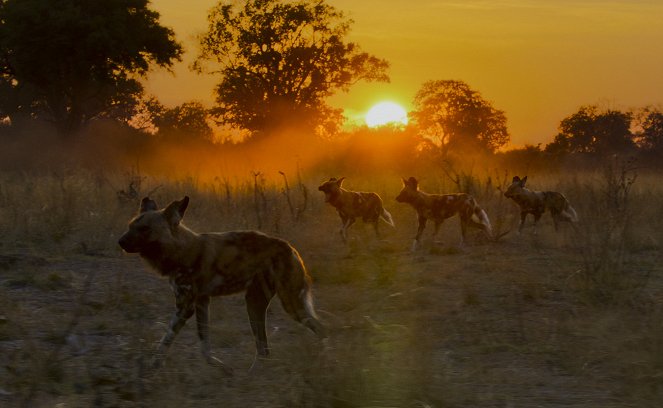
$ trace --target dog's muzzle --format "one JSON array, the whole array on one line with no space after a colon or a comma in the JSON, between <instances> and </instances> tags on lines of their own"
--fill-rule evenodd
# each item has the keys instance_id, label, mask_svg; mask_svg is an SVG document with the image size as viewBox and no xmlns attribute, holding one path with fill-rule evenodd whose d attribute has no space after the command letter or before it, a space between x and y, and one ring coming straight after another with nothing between
<instances>
[{"instance_id":1,"label":"dog's muzzle","mask_svg":"<svg viewBox=\"0 0 663 408\"><path fill-rule=\"evenodd\" d=\"M119 246L126 252L129 253L134 253L138 252L138 251L132 243L129 237L125 233L118 241Z\"/></svg>"}]
</instances>

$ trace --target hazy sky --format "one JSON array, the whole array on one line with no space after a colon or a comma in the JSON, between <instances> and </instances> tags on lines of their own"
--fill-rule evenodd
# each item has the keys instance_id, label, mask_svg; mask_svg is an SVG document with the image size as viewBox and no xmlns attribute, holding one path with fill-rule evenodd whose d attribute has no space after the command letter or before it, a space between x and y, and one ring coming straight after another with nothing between
<instances>
[{"instance_id":1,"label":"hazy sky","mask_svg":"<svg viewBox=\"0 0 663 408\"><path fill-rule=\"evenodd\" d=\"M556 133L560 120L576 111L581 105L596 104L617 109L635 108L653 104L663 106L663 1L533 0L459 0L455 1L397 0L327 0L330 4L345 12L354 22L349 40L356 42L366 51L391 62L391 84L357 84L350 92L336 95L330 101L332 105L345 109L348 116L357 120L375 103L388 99L399 103L410 111L414 95L426 80L461 79L506 113L513 146L550 142ZM168 106L198 99L211 107L213 86L219 79L192 73L187 68L197 52L194 36L205 29L207 11L217 2L213 0L152 0L153 7L161 13L163 23L173 28L186 49L185 61L175 68L175 76L159 70L150 76L147 89Z\"/></svg>"}]
</instances>

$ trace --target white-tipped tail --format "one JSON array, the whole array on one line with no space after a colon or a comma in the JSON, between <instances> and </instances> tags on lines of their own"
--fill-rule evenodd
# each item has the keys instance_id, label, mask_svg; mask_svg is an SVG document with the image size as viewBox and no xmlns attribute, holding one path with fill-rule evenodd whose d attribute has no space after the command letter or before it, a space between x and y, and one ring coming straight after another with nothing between
<instances>
[{"instance_id":1,"label":"white-tipped tail","mask_svg":"<svg viewBox=\"0 0 663 408\"><path fill-rule=\"evenodd\" d=\"M387 210L383 208L382 212L381 217L385 222L393 227L395 227L395 225L393 219L391 215Z\"/></svg>"},{"instance_id":2,"label":"white-tipped tail","mask_svg":"<svg viewBox=\"0 0 663 408\"><path fill-rule=\"evenodd\" d=\"M480 208L476 208L475 211L472 216L472 217L476 223L477 222L485 226L487 234L488 234L491 238L493 234L492 231L492 226L490 222L486 212L482 209Z\"/></svg>"},{"instance_id":3,"label":"white-tipped tail","mask_svg":"<svg viewBox=\"0 0 663 408\"><path fill-rule=\"evenodd\" d=\"M568 205L567 204L567 208L563 211L563 214L572 222L578 222L578 218L577 214L575 210L572 206Z\"/></svg>"},{"instance_id":4,"label":"white-tipped tail","mask_svg":"<svg viewBox=\"0 0 663 408\"><path fill-rule=\"evenodd\" d=\"M309 288L305 288L300 291L300 298L305 308L307 315L313 317L317 317L313 304L313 300L311 292Z\"/></svg>"}]
</instances>

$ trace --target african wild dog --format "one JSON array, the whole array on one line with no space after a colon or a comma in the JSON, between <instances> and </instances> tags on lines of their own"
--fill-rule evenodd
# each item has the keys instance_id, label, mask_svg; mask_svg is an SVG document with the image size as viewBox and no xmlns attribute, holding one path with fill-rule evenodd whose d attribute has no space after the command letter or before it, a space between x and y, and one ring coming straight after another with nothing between
<instances>
[{"instance_id":1,"label":"african wild dog","mask_svg":"<svg viewBox=\"0 0 663 408\"><path fill-rule=\"evenodd\" d=\"M418 189L418 182L413 176L408 179L402 179L403 187L396 199L399 202L410 204L418 213L418 230L411 251L415 251L420 242L427 221L430 217L435 223L433 238L437 234L441 225L444 220L458 214L461 222L461 245L464 241L468 227L475 227L481 229L490 239L492 235L492 228L486 213L471 195L465 193L445 194L428 194Z\"/></svg>"},{"instance_id":2,"label":"african wild dog","mask_svg":"<svg viewBox=\"0 0 663 408\"><path fill-rule=\"evenodd\" d=\"M253 231L238 231L218 233L197 233L189 229L181 222L189 202L189 197L185 196L182 200L173 202L164 209L159 210L155 202L147 197L142 200L138 215L130 221L128 230L119 240L119 244L127 253L137 253L162 276L168 277L175 295L176 309L168 330L161 340L154 362L155 368L161 364L169 347L188 319L195 314L203 355L208 363L224 364L211 355L208 324L210 297L244 292L251 327L259 356L267 356L269 352L265 329L265 318L266 310L273 296L278 294L284 309L289 315L321 337L325 337L324 328L316 317L312 302L310 278L298 253L288 242Z\"/></svg>"},{"instance_id":3,"label":"african wild dog","mask_svg":"<svg viewBox=\"0 0 663 408\"><path fill-rule=\"evenodd\" d=\"M394 223L391 215L383 206L383 202L377 193L371 192L359 192L351 191L341 188L345 177L339 179L333 178L319 186L318 190L325 193L325 201L335 207L342 221L342 226L340 232L341 238L345 243L347 240L347 230L355 221L356 217L361 217L363 221L372 224L378 237L380 236L378 226L378 222L380 218L393 227Z\"/></svg>"},{"instance_id":4,"label":"african wild dog","mask_svg":"<svg viewBox=\"0 0 663 408\"><path fill-rule=\"evenodd\" d=\"M519 228L519 233L522 231L527 214L533 214L535 227L545 210L549 210L552 216L555 229L557 231L559 222L564 221L574 223L578 221L577 213L567 200L564 195L558 192L550 191L533 191L525 187L527 176L521 179L517 176L514 176L510 185L504 195L514 200L520 208L520 214L521 218Z\"/></svg>"}]
</instances>

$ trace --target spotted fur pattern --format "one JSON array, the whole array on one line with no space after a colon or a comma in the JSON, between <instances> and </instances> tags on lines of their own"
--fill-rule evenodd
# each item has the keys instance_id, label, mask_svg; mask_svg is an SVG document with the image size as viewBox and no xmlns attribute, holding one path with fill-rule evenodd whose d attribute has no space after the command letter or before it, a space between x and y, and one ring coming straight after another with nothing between
<instances>
[{"instance_id":1,"label":"spotted fur pattern","mask_svg":"<svg viewBox=\"0 0 663 408\"><path fill-rule=\"evenodd\" d=\"M357 192L344 189L342 186L345 177L341 177L340 179L332 178L317 188L325 194L325 201L335 207L341 219L342 223L340 234L343 241L347 242L347 229L355 222L356 218L360 218L365 222L373 225L376 234L379 238L378 222L380 218L393 227L394 223L391 215L383 206L383 201L377 193L371 192Z\"/></svg>"},{"instance_id":2,"label":"spotted fur pattern","mask_svg":"<svg viewBox=\"0 0 663 408\"><path fill-rule=\"evenodd\" d=\"M398 202L410 204L418 213L418 230L412 246L413 252L420 243L422 234L425 228L428 219L432 219L434 223L433 237L436 236L443 221L457 214L459 215L461 226L461 244L464 242L468 227L473 227L482 230L488 237L492 237L492 228L486 213L471 195L465 193L445 194L429 194L419 190L418 182L413 176L408 179L403 179L403 188L396 198Z\"/></svg>"},{"instance_id":3,"label":"spotted fur pattern","mask_svg":"<svg viewBox=\"0 0 663 408\"><path fill-rule=\"evenodd\" d=\"M527 215L532 213L535 227L544 212L549 211L552 217L556 232L560 222L567 222L574 223L578 222L578 217L576 211L570 204L564 195L558 192L550 191L534 191L525 187L527 176L523 177L522 179L518 176L514 176L511 184L507 189L504 195L517 203L520 209L520 216L519 233L523 229Z\"/></svg>"},{"instance_id":4,"label":"spotted fur pattern","mask_svg":"<svg viewBox=\"0 0 663 408\"><path fill-rule=\"evenodd\" d=\"M195 314L203 355L209 363L222 363L211 355L208 324L210 297L244 292L251 328L256 341L257 355L267 356L269 352L265 329L265 314L272 297L278 295L286 312L293 318L324 338L324 328L317 318L312 303L310 278L298 253L288 242L254 231L239 231L216 233L197 233L189 229L181 222L189 202L188 197L173 202L164 209L158 209L154 201L146 197L142 200L138 216L130 221L128 230L119 240L119 244L127 253L137 253L161 275L168 278L175 296L176 310L166 333L161 340L154 365L160 365L168 349L188 319Z\"/></svg>"}]
</instances>

